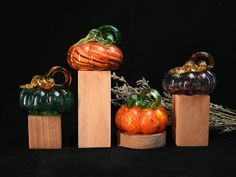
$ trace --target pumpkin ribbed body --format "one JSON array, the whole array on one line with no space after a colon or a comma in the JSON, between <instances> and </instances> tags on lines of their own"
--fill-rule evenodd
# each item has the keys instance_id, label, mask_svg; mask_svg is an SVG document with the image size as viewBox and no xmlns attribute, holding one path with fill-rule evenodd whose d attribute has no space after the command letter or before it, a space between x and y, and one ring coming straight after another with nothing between
<instances>
[{"instance_id":1,"label":"pumpkin ribbed body","mask_svg":"<svg viewBox=\"0 0 236 177\"><path fill-rule=\"evenodd\" d=\"M123 105L117 112L116 114L115 121L116 125L121 132L126 132L130 134L151 134L161 132L166 128L168 121L168 116L166 110L161 106L156 107L158 108L152 109L148 108L142 109L136 106L129 108Z\"/></svg>"},{"instance_id":2,"label":"pumpkin ribbed body","mask_svg":"<svg viewBox=\"0 0 236 177\"><path fill-rule=\"evenodd\" d=\"M20 93L20 106L25 109L29 110L29 114L44 115L58 115L62 113L64 111L68 110L72 108L74 102L72 93L69 90L61 88L59 89L54 88L50 90L44 90L41 88L34 88L30 89L22 89Z\"/></svg>"},{"instance_id":3,"label":"pumpkin ribbed body","mask_svg":"<svg viewBox=\"0 0 236 177\"><path fill-rule=\"evenodd\" d=\"M184 94L188 95L199 94L207 94L211 93L214 89L216 85L216 79L215 75L212 71L208 70L201 72L190 72L179 75L168 72L164 77L162 84L164 90L172 94Z\"/></svg>"},{"instance_id":4,"label":"pumpkin ribbed body","mask_svg":"<svg viewBox=\"0 0 236 177\"><path fill-rule=\"evenodd\" d=\"M112 44L113 45L106 46L98 42L92 41L93 42L89 42L77 45L76 44L71 46L68 51L67 61L70 66L75 69L82 70L114 70L118 68L122 64L123 60L123 55L121 49L116 46Z\"/></svg>"}]
</instances>

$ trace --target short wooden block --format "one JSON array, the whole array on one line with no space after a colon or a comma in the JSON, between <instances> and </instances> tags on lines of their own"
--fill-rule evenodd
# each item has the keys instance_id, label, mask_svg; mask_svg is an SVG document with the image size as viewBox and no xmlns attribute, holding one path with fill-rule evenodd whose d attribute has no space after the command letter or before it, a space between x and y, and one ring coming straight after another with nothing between
<instances>
[{"instance_id":1,"label":"short wooden block","mask_svg":"<svg viewBox=\"0 0 236 177\"><path fill-rule=\"evenodd\" d=\"M152 134L148 135L144 134L139 134L133 135L126 133L122 133L118 131L118 146L135 149L147 149L161 147L166 145L166 131L164 131L160 133Z\"/></svg>"},{"instance_id":2,"label":"short wooden block","mask_svg":"<svg viewBox=\"0 0 236 177\"><path fill-rule=\"evenodd\" d=\"M29 115L28 118L28 130L29 144L29 148L32 149L59 149L62 147L61 132L61 116L45 116Z\"/></svg>"},{"instance_id":3,"label":"short wooden block","mask_svg":"<svg viewBox=\"0 0 236 177\"><path fill-rule=\"evenodd\" d=\"M173 108L174 113L173 124L173 133L176 145L179 146L208 146L209 128L209 118L210 100L210 96L208 95L195 95L191 96L183 95L174 95L173 98Z\"/></svg>"},{"instance_id":4,"label":"short wooden block","mask_svg":"<svg viewBox=\"0 0 236 177\"><path fill-rule=\"evenodd\" d=\"M78 71L78 147L81 148L104 147L110 147L111 145L111 71Z\"/></svg>"}]
</instances>

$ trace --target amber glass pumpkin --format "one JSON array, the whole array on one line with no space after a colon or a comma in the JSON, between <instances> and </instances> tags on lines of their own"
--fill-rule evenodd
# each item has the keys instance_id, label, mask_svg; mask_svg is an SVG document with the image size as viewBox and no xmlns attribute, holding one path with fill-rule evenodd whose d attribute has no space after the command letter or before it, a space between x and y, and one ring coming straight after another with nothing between
<instances>
[{"instance_id":1,"label":"amber glass pumpkin","mask_svg":"<svg viewBox=\"0 0 236 177\"><path fill-rule=\"evenodd\" d=\"M141 94L137 95L131 95L128 101L118 110L116 114L115 121L116 125L121 132L126 132L130 134L151 134L160 132L164 131L167 125L168 121L168 116L166 110L160 105L161 103L161 97L160 95L156 90L152 89L145 89ZM151 98L146 96L148 95L152 97Z\"/></svg>"},{"instance_id":2,"label":"amber glass pumpkin","mask_svg":"<svg viewBox=\"0 0 236 177\"><path fill-rule=\"evenodd\" d=\"M110 25L105 25L96 29L92 29L87 36L71 46L68 51L67 61L70 66L75 69L82 70L114 70L120 67L123 61L123 54L120 48L115 44L118 44L120 40L120 32L114 27Z\"/></svg>"},{"instance_id":3,"label":"amber glass pumpkin","mask_svg":"<svg viewBox=\"0 0 236 177\"><path fill-rule=\"evenodd\" d=\"M208 53L204 52L198 52L193 55L192 56L189 61L187 61L183 67L177 67L170 70L166 73L163 79L162 85L165 91L169 92L171 94L183 94L187 95L202 94L207 94L211 93L214 89L216 85L216 78L215 74L211 71L211 67L212 69L214 65L214 60L212 56Z\"/></svg>"}]
</instances>

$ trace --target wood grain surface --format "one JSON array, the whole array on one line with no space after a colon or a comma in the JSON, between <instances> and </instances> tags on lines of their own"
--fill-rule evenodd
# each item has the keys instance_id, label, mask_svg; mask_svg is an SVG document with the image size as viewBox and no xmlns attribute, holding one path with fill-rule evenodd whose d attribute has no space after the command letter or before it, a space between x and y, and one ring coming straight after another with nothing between
<instances>
[{"instance_id":1,"label":"wood grain surface","mask_svg":"<svg viewBox=\"0 0 236 177\"><path fill-rule=\"evenodd\" d=\"M78 71L78 147L81 148L104 147L111 147L111 75L110 71Z\"/></svg>"},{"instance_id":2,"label":"wood grain surface","mask_svg":"<svg viewBox=\"0 0 236 177\"><path fill-rule=\"evenodd\" d=\"M118 131L118 146L135 149L147 149L161 147L166 145L166 131L161 132L159 133L153 134L147 135L149 134L134 134L134 135L126 133L122 133Z\"/></svg>"},{"instance_id":3,"label":"wood grain surface","mask_svg":"<svg viewBox=\"0 0 236 177\"><path fill-rule=\"evenodd\" d=\"M29 144L29 148L32 149L59 149L62 147L61 128L61 116L45 116L29 115L28 118L28 128Z\"/></svg>"},{"instance_id":4,"label":"wood grain surface","mask_svg":"<svg viewBox=\"0 0 236 177\"><path fill-rule=\"evenodd\" d=\"M173 128L173 135L177 146L208 146L209 128L209 118L210 100L210 96L208 95L195 95L191 96L183 95L174 95L173 98L174 111Z\"/></svg>"}]
</instances>

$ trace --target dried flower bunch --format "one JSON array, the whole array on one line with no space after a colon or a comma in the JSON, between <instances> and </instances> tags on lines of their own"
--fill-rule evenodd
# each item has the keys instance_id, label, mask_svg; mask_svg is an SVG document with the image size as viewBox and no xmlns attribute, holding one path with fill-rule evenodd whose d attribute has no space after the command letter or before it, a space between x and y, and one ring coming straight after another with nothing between
<instances>
[{"instance_id":1,"label":"dried flower bunch","mask_svg":"<svg viewBox=\"0 0 236 177\"><path fill-rule=\"evenodd\" d=\"M111 76L112 78L112 79L120 81L120 82L124 84L121 87L117 82L115 83L116 85L111 89L112 93L117 97L112 99L112 103L115 105L120 106L127 101L128 101L129 96L133 94L140 94L142 90L149 88L151 88L150 87L147 80L144 79L146 78L142 78L142 80L140 80L136 81L136 87L134 87L130 86L128 82L125 80L123 76L118 77L114 71Z\"/></svg>"},{"instance_id":2,"label":"dried flower bunch","mask_svg":"<svg viewBox=\"0 0 236 177\"><path fill-rule=\"evenodd\" d=\"M112 100L112 104L119 106L120 106L128 100L129 96L133 94L137 94L141 93L141 91L145 89L150 88L149 83L149 81L144 78L141 79L136 81L136 86L134 87L130 85L129 84L125 79L123 76L117 76L115 72L113 72L111 76L114 80L119 82L115 82L115 86L111 89L112 93L116 96ZM210 108L210 117L209 124L211 128L214 128L222 130L221 133L228 132L235 130L236 130L236 110L231 109L223 107L223 106L211 103ZM172 117L172 102L171 95L164 92L163 95L162 100L162 104L166 109L168 113L170 118ZM171 124L171 119L169 119L169 124Z\"/></svg>"}]
</instances>

